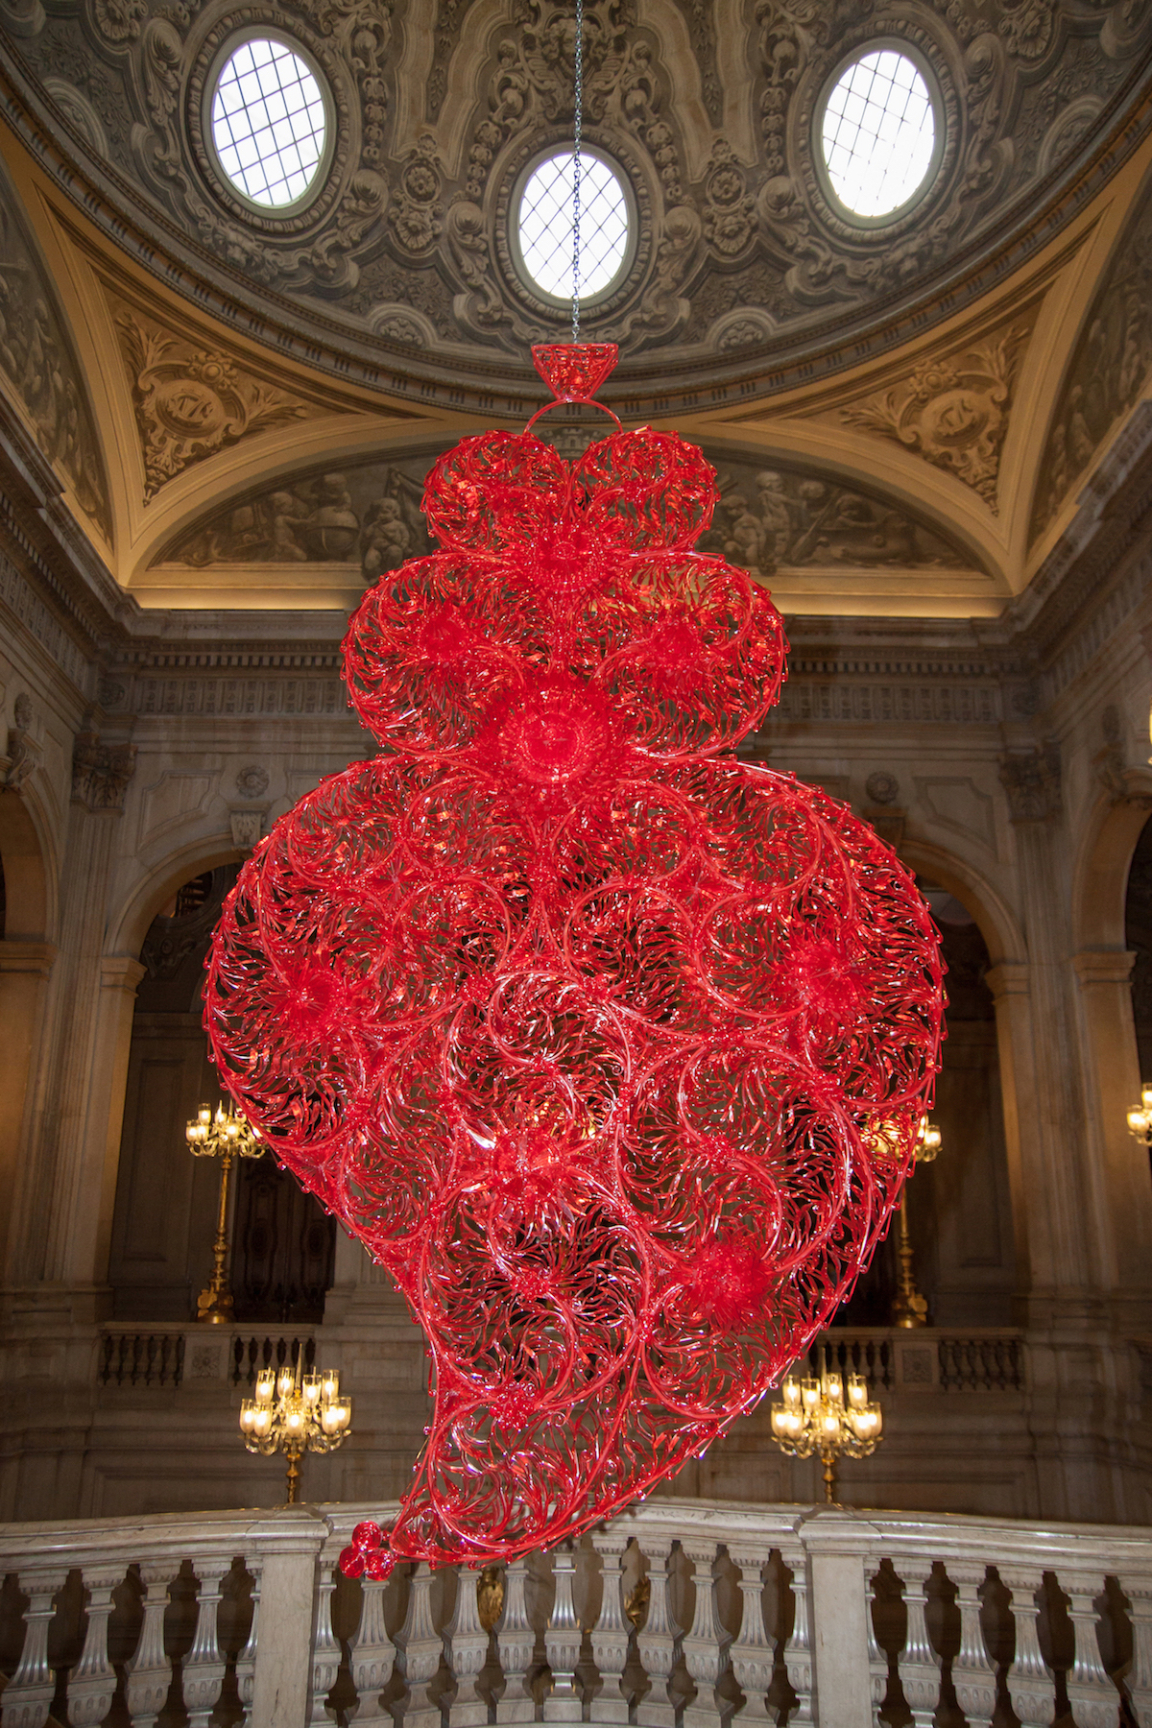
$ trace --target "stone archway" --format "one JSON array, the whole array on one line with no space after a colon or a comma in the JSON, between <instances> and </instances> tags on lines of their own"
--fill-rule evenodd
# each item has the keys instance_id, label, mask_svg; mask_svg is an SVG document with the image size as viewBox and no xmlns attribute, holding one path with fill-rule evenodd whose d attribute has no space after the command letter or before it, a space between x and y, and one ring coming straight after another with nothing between
<instances>
[{"instance_id":1,"label":"stone archway","mask_svg":"<svg viewBox=\"0 0 1152 1728\"><path fill-rule=\"evenodd\" d=\"M1022 940L1011 913L990 883L971 870L963 860L932 844L907 840L898 848L903 862L917 872L941 934L949 977L948 1028L932 1120L943 1131L944 1143L939 1163L922 1168L907 1191L906 1204L918 1288L928 1299L930 1324L949 1328L1012 1325L1017 1276L1015 1204L1006 1150L1000 1020L993 983L1006 958L1020 953ZM843 1317L846 1325L890 1325L898 1287L895 1243L891 1235Z\"/></svg>"},{"instance_id":2,"label":"stone archway","mask_svg":"<svg viewBox=\"0 0 1152 1728\"><path fill-rule=\"evenodd\" d=\"M236 868L229 861L191 872L151 921L138 951L140 972L130 1024L108 1274L115 1320L151 1324L187 1323L195 1311L195 1297L209 1277L220 1173L214 1161L190 1158L184 1137L184 1126L203 1102L212 1107L222 1092L210 1060L203 1025L201 989L206 952L225 897L235 881ZM237 1324L316 1324L323 1318L325 1295L332 1282L336 1223L272 1157L237 1162L230 1185L231 1287ZM137 909L156 903L152 893L136 896Z\"/></svg>"}]
</instances>

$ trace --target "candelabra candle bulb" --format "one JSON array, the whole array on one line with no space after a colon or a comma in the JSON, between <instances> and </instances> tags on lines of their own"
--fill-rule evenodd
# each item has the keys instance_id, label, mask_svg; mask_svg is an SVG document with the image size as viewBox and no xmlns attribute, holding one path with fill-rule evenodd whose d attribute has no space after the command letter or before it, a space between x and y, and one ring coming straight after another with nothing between
<instances>
[{"instance_id":1,"label":"candelabra candle bulb","mask_svg":"<svg viewBox=\"0 0 1152 1728\"><path fill-rule=\"evenodd\" d=\"M1141 1089L1141 1103L1127 1111L1127 1127L1133 1137L1147 1146L1152 1150L1152 1084L1144 1083Z\"/></svg>"},{"instance_id":2,"label":"candelabra candle bulb","mask_svg":"<svg viewBox=\"0 0 1152 1728\"><path fill-rule=\"evenodd\" d=\"M297 1503L302 1459L306 1452L326 1453L336 1449L351 1433L351 1399L339 1395L339 1374L332 1370L302 1373L300 1360L282 1365L278 1371L266 1367L257 1374L253 1398L243 1400L238 1421L247 1450L267 1456L281 1451L287 1460L287 1504Z\"/></svg>"},{"instance_id":3,"label":"candelabra candle bulb","mask_svg":"<svg viewBox=\"0 0 1152 1728\"><path fill-rule=\"evenodd\" d=\"M800 1380L788 1375L781 1385L781 1402L769 1408L773 1439L785 1454L802 1458L818 1454L822 1463L826 1503L835 1504L836 1470L840 1457L862 1458L874 1451L882 1438L883 1418L879 1404L869 1401L866 1378L854 1372L846 1377L837 1369L829 1368L822 1348L820 1377Z\"/></svg>"},{"instance_id":4,"label":"candelabra candle bulb","mask_svg":"<svg viewBox=\"0 0 1152 1728\"><path fill-rule=\"evenodd\" d=\"M220 1161L220 1178L216 1237L213 1250L213 1270L209 1283L197 1298L197 1320L211 1324L229 1323L233 1317L233 1300L228 1274L230 1248L228 1232L228 1209L229 1179L235 1157L254 1158L263 1154L263 1144L243 1116L227 1112L221 1103L213 1114L210 1104L201 1104L195 1118L187 1123L185 1133L190 1152L197 1157L218 1157Z\"/></svg>"},{"instance_id":5,"label":"candelabra candle bulb","mask_svg":"<svg viewBox=\"0 0 1152 1728\"><path fill-rule=\"evenodd\" d=\"M928 1317L928 1303L916 1286L913 1267L913 1254L908 1219L906 1190L901 1193L897 1214L898 1289L892 1306L892 1320L899 1327L911 1329L926 1325ZM924 1114L920 1121L914 1152L916 1166L933 1162L941 1151L942 1137L940 1130Z\"/></svg>"},{"instance_id":6,"label":"candelabra candle bulb","mask_svg":"<svg viewBox=\"0 0 1152 1728\"><path fill-rule=\"evenodd\" d=\"M940 1131L925 1115L921 1119L915 1150L915 1159L917 1164L928 1163L934 1161L942 1146L942 1136Z\"/></svg>"}]
</instances>

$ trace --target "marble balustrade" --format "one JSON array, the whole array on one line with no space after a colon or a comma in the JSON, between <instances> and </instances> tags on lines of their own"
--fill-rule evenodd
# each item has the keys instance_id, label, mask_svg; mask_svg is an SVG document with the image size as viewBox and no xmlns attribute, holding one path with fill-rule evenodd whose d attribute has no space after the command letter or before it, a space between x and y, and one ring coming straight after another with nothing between
<instances>
[{"instance_id":1,"label":"marble balustrade","mask_svg":"<svg viewBox=\"0 0 1152 1728\"><path fill-rule=\"evenodd\" d=\"M336 1563L355 1523L367 1515L387 1523L390 1508L343 1505L0 1527L0 1711L1 1728L45 1728L45 1724L283 1728L402 1723L405 1728L479 1728L483 1724L590 1721L625 1728L727 1728L731 1721L852 1728L965 1719L973 1728L1016 1719L1026 1728L1069 1718L1080 1728L1152 1723L1152 1531L786 1505L757 1506L657 1497L568 1547L481 1572L402 1565L385 1585L345 1580Z\"/></svg>"}]
</instances>

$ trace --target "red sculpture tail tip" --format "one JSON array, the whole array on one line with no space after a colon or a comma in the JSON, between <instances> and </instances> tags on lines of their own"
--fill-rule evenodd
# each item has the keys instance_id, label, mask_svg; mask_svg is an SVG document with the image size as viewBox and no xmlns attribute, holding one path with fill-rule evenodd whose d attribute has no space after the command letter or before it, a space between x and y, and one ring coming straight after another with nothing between
<instances>
[{"instance_id":1,"label":"red sculpture tail tip","mask_svg":"<svg viewBox=\"0 0 1152 1728\"><path fill-rule=\"evenodd\" d=\"M533 346L532 355L536 370L559 402L587 403L593 401L600 387L615 368L618 358L618 346L611 343L587 344L570 343Z\"/></svg>"}]
</instances>

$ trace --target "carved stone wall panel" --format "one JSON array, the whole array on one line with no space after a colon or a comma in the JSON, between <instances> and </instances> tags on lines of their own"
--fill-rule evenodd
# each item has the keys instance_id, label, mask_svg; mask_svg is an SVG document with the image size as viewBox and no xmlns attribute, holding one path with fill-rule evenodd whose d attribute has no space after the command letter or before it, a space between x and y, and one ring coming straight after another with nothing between
<instances>
[{"instance_id":1,"label":"carved stone wall panel","mask_svg":"<svg viewBox=\"0 0 1152 1728\"><path fill-rule=\"evenodd\" d=\"M307 417L315 410L297 396L265 382L226 353L197 347L186 335L156 321L125 301L111 300L125 375L131 393L144 468L144 503L149 502L163 486L195 464L217 454L262 431Z\"/></svg>"},{"instance_id":2,"label":"carved stone wall panel","mask_svg":"<svg viewBox=\"0 0 1152 1728\"><path fill-rule=\"evenodd\" d=\"M803 722L881 723L902 726L928 724L997 724L1002 718L1001 692L994 686L986 687L944 683L923 684L870 681L804 682L791 678L774 713L786 721Z\"/></svg>"},{"instance_id":3,"label":"carved stone wall panel","mask_svg":"<svg viewBox=\"0 0 1152 1728\"><path fill-rule=\"evenodd\" d=\"M767 579L779 571L817 568L883 570L971 569L972 556L940 532L879 495L851 488L813 468L768 466L721 456L716 464L720 499L712 529L699 542L702 550L715 552Z\"/></svg>"},{"instance_id":4,"label":"carved stone wall panel","mask_svg":"<svg viewBox=\"0 0 1152 1728\"><path fill-rule=\"evenodd\" d=\"M87 691L89 683L89 663L74 639L62 626L23 574L0 549L0 601L30 634L77 690Z\"/></svg>"},{"instance_id":5,"label":"carved stone wall panel","mask_svg":"<svg viewBox=\"0 0 1152 1728\"><path fill-rule=\"evenodd\" d=\"M133 680L134 711L141 717L179 717L230 720L243 717L327 719L340 720L352 733L358 730L347 714L347 691L335 670L330 677L304 676L281 678L265 675L138 677Z\"/></svg>"},{"instance_id":6,"label":"carved stone wall panel","mask_svg":"<svg viewBox=\"0 0 1152 1728\"><path fill-rule=\"evenodd\" d=\"M1070 361L1051 422L1032 509L1029 543L1034 544L1048 527L1095 458L1145 390L1152 368L1152 204L1145 188L1128 231L1108 265Z\"/></svg>"},{"instance_id":7,"label":"carved stone wall panel","mask_svg":"<svg viewBox=\"0 0 1152 1728\"><path fill-rule=\"evenodd\" d=\"M431 461L430 455L391 463L378 460L286 478L199 521L163 551L153 568L174 564L203 568L268 564L349 564L361 568L365 582L374 581L379 574L431 549L420 507L424 478Z\"/></svg>"},{"instance_id":8,"label":"carved stone wall panel","mask_svg":"<svg viewBox=\"0 0 1152 1728\"><path fill-rule=\"evenodd\" d=\"M387 461L379 459L282 479L196 522L166 548L153 568L175 582L178 569L219 570L223 581L250 579L239 574L262 566L269 579L292 584L295 570L326 565L332 580L355 593L357 581L374 582L381 573L431 549L419 503L431 456ZM919 573L963 573L962 582L984 581L968 553L939 530L877 493L849 487L814 468L766 466L725 453L705 451L716 461L720 499L711 531L699 543L769 581L801 573L816 592L840 593L845 579L872 592L876 579L905 582ZM588 429L562 426L557 431L541 427L567 458L580 454L588 441Z\"/></svg>"},{"instance_id":9,"label":"carved stone wall panel","mask_svg":"<svg viewBox=\"0 0 1152 1728\"><path fill-rule=\"evenodd\" d=\"M914 776L918 801L933 824L956 834L969 842L974 840L995 857L997 853L997 843L994 799L967 776L930 776Z\"/></svg>"},{"instance_id":10,"label":"carved stone wall panel","mask_svg":"<svg viewBox=\"0 0 1152 1728\"><path fill-rule=\"evenodd\" d=\"M840 424L886 437L976 491L995 515L999 509L997 490L1001 459L1014 402L1014 391L1022 360L1039 312L1035 304L1000 325L963 344L928 356L896 384L868 393L835 411Z\"/></svg>"},{"instance_id":11,"label":"carved stone wall panel","mask_svg":"<svg viewBox=\"0 0 1152 1728\"><path fill-rule=\"evenodd\" d=\"M32 240L17 197L4 174L0 173L0 376L32 422L40 449L70 486L77 503L110 542L112 531L107 479L87 387L46 270Z\"/></svg>"},{"instance_id":12,"label":"carved stone wall panel","mask_svg":"<svg viewBox=\"0 0 1152 1728\"><path fill-rule=\"evenodd\" d=\"M715 380L716 354L736 369L803 348L827 353L848 324L857 336L886 329L963 253L967 278L951 283L949 311L980 290L982 267L1005 246L1035 248L1078 206L1071 198L1049 222L1039 222L1038 188L1058 185L1137 104L1152 8L1114 0L1087 9L1068 0L839 0L828 6L781 0L720 11L704 0L589 0L585 10L585 111L588 134L622 164L641 212L641 242L631 272L609 304L588 311L587 334L621 343L625 364L657 397ZM234 0L175 7L148 0L50 0L49 7L0 5L0 53L69 126L70 149L101 189L89 207L111 233L128 235L116 208L152 209L193 270L235 296L237 316L268 293L281 317L287 295L322 336L325 353L404 355L414 366L471 355L490 366L508 354L522 384L526 343L561 328L563 312L533 301L509 267L506 238L514 179L533 148L569 136L574 18L562 0L258 0L238 11ZM332 176L310 205L282 216L248 212L219 179L201 138L205 72L231 30L259 20L300 37L332 86L336 152ZM812 162L811 135L821 91L845 53L879 39L905 40L930 62L941 95L944 142L939 172L921 204L886 229L860 228L829 202ZM978 449L949 455L951 469L985 496L995 489L996 425ZM995 395L1003 383L1004 356L985 355L955 388ZM724 65L748 68L744 89L721 88L719 29L743 35L739 54L725 44ZM401 136L395 80L401 66L426 66L425 88L404 93ZM651 374L641 356L656 349L677 359L676 385ZM724 130L725 113L748 114L738 148ZM918 428L925 447L952 435L935 424Z\"/></svg>"},{"instance_id":13,"label":"carved stone wall panel","mask_svg":"<svg viewBox=\"0 0 1152 1728\"><path fill-rule=\"evenodd\" d=\"M218 784L219 768L202 773L180 769L165 770L141 791L138 831L138 845L145 846L180 828L191 818L205 813Z\"/></svg>"}]
</instances>

